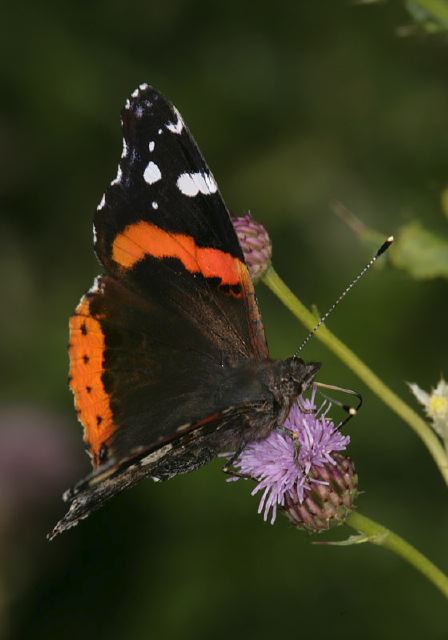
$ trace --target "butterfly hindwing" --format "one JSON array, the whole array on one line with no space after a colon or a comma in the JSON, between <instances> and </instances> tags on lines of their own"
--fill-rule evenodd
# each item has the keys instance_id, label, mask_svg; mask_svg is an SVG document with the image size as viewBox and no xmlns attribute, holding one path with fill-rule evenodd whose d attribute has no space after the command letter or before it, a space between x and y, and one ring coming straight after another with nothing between
<instances>
[{"instance_id":1,"label":"butterfly hindwing","mask_svg":"<svg viewBox=\"0 0 448 640\"><path fill-rule=\"evenodd\" d=\"M191 290L170 292L169 281L165 283L165 297L142 297L114 277L104 276L97 279L95 286L84 296L71 320L70 357L71 362L70 381L80 418L85 428L85 435L95 466L113 458L117 460L128 456L133 448L144 449L172 439L186 424L194 423L227 407L217 404L217 399L211 390L222 386L226 369L223 365L237 362L248 357L234 339L233 330L220 315L213 319L215 309L207 304L208 299L197 301L191 298ZM229 299L229 317L236 302ZM203 321L207 318L214 322L210 328Z\"/></svg>"}]
</instances>

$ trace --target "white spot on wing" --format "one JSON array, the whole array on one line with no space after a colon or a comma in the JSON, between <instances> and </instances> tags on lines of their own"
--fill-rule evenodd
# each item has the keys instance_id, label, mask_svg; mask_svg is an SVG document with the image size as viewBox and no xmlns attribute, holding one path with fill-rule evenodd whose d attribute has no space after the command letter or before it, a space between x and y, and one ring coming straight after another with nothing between
<instances>
[{"instance_id":1,"label":"white spot on wing","mask_svg":"<svg viewBox=\"0 0 448 640\"><path fill-rule=\"evenodd\" d=\"M168 444L149 454L141 459L139 464L143 467L156 462L165 456L172 448L172 444Z\"/></svg>"},{"instance_id":2,"label":"white spot on wing","mask_svg":"<svg viewBox=\"0 0 448 640\"><path fill-rule=\"evenodd\" d=\"M150 141L149 144L149 151L152 152L153 152L155 147L155 143L154 141Z\"/></svg>"},{"instance_id":3,"label":"white spot on wing","mask_svg":"<svg viewBox=\"0 0 448 640\"><path fill-rule=\"evenodd\" d=\"M132 92L131 97L135 98L138 97L139 93L139 89L138 88L136 89Z\"/></svg>"},{"instance_id":4,"label":"white spot on wing","mask_svg":"<svg viewBox=\"0 0 448 640\"><path fill-rule=\"evenodd\" d=\"M166 128L172 132L172 133L179 134L181 133L184 126L184 124L181 116L176 107L173 107L175 113L177 118L177 122L175 123L169 122L166 124Z\"/></svg>"},{"instance_id":5,"label":"white spot on wing","mask_svg":"<svg viewBox=\"0 0 448 640\"><path fill-rule=\"evenodd\" d=\"M128 147L126 142L124 138L123 139L123 145L121 158L123 158L127 156L128 151Z\"/></svg>"},{"instance_id":6,"label":"white spot on wing","mask_svg":"<svg viewBox=\"0 0 448 640\"><path fill-rule=\"evenodd\" d=\"M184 424L179 426L176 430L176 432L180 432L178 433L185 431L189 428L191 427L192 423L190 422Z\"/></svg>"},{"instance_id":7,"label":"white spot on wing","mask_svg":"<svg viewBox=\"0 0 448 640\"><path fill-rule=\"evenodd\" d=\"M158 203L155 201L153 201L152 204L152 208L156 210L158 209Z\"/></svg>"},{"instance_id":8,"label":"white spot on wing","mask_svg":"<svg viewBox=\"0 0 448 640\"><path fill-rule=\"evenodd\" d=\"M89 293L95 293L101 290L101 286L102 284L101 280L101 276L96 276L98 277L95 277L92 287L89 289Z\"/></svg>"},{"instance_id":9,"label":"white spot on wing","mask_svg":"<svg viewBox=\"0 0 448 640\"><path fill-rule=\"evenodd\" d=\"M217 190L217 185L212 175L204 172L198 172L194 173L184 173L179 176L176 183L179 190L185 195L189 197L194 197L201 193L205 195L209 195L215 193Z\"/></svg>"},{"instance_id":10,"label":"white spot on wing","mask_svg":"<svg viewBox=\"0 0 448 640\"><path fill-rule=\"evenodd\" d=\"M97 210L100 210L104 208L105 204L105 194L103 194L102 198L97 208Z\"/></svg>"},{"instance_id":11,"label":"white spot on wing","mask_svg":"<svg viewBox=\"0 0 448 640\"><path fill-rule=\"evenodd\" d=\"M139 85L139 89L142 91L144 91L148 89L149 87L150 86L146 83L143 83Z\"/></svg>"},{"instance_id":12,"label":"white spot on wing","mask_svg":"<svg viewBox=\"0 0 448 640\"><path fill-rule=\"evenodd\" d=\"M93 239L94 245L96 245L97 239L97 235L96 231L95 224L93 224Z\"/></svg>"},{"instance_id":13,"label":"white spot on wing","mask_svg":"<svg viewBox=\"0 0 448 640\"><path fill-rule=\"evenodd\" d=\"M111 185L119 184L121 182L122 176L122 171L120 166L118 166L117 175L115 179L111 182Z\"/></svg>"},{"instance_id":14,"label":"white spot on wing","mask_svg":"<svg viewBox=\"0 0 448 640\"><path fill-rule=\"evenodd\" d=\"M217 190L217 185L212 175L207 173L208 174L204 174L204 178L206 186L210 194L211 193L215 193Z\"/></svg>"},{"instance_id":15,"label":"white spot on wing","mask_svg":"<svg viewBox=\"0 0 448 640\"><path fill-rule=\"evenodd\" d=\"M159 135L163 134L162 133L162 129L159 129L158 132Z\"/></svg>"},{"instance_id":16,"label":"white spot on wing","mask_svg":"<svg viewBox=\"0 0 448 640\"><path fill-rule=\"evenodd\" d=\"M150 185L160 180L162 176L158 165L151 161L150 161L147 166L144 172L143 176L145 181Z\"/></svg>"},{"instance_id":17,"label":"white spot on wing","mask_svg":"<svg viewBox=\"0 0 448 640\"><path fill-rule=\"evenodd\" d=\"M130 106L130 102L129 99L127 99L125 105L125 109L129 110Z\"/></svg>"}]
</instances>

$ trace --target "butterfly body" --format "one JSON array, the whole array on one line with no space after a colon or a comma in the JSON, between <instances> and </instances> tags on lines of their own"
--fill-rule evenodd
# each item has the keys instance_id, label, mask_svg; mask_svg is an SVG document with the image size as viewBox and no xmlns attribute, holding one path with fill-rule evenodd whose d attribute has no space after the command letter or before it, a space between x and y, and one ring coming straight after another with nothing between
<instances>
[{"instance_id":1,"label":"butterfly body","mask_svg":"<svg viewBox=\"0 0 448 640\"><path fill-rule=\"evenodd\" d=\"M69 512L54 529L53 536L78 522L114 495L145 477L162 480L198 468L218 455L235 452L254 439L263 438L286 418L292 403L311 382L320 365L293 357L279 362L270 359L250 276L233 225L214 179L177 110L153 88L141 84L122 110L123 150L118 172L102 199L94 218L94 249L106 273L96 279L92 288L84 295L70 320L70 385L94 471L64 496L71 504Z\"/></svg>"}]
</instances>

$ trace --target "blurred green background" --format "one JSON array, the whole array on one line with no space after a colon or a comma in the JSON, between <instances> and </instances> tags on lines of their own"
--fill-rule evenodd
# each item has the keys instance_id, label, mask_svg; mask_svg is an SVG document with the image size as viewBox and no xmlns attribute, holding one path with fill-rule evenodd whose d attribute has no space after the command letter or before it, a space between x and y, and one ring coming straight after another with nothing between
<instances>
[{"instance_id":1,"label":"blurred green background","mask_svg":"<svg viewBox=\"0 0 448 640\"><path fill-rule=\"evenodd\" d=\"M119 497L74 530L49 545L44 536L64 510L59 494L89 469L67 382L67 318L99 269L92 253L91 216L106 186L115 175L121 148L119 112L127 96L140 82L151 82L175 102L194 134L233 213L251 211L272 233L276 269L305 302L325 309L371 254L335 214L331 203L341 201L369 226L387 235L413 220L445 236L448 225L441 212L440 194L448 178L448 39L416 30L403 2L356 4L348 1L212 3L199 0L60 2L24 0L2 8L0 43L1 90L0 355L0 633L7 638L207 639L246 638L448 638L447 604L432 586L395 556L369 545L345 548L319 547L280 517L274 527L262 522L247 482L226 484L218 463L163 485L147 483ZM314 339L303 356L324 361L319 380L360 390L366 402L361 415L350 423L351 454L356 462L362 490L359 509L402 534L447 571L448 516L444 484L420 440ZM403 270L375 269L335 313L329 324L394 390L414 405L404 381L415 381L428 390L447 369L447 280L414 281ZM258 285L259 298L273 356L285 357L296 348L306 333L263 285ZM340 528L325 537L342 539L351 532Z\"/></svg>"}]
</instances>

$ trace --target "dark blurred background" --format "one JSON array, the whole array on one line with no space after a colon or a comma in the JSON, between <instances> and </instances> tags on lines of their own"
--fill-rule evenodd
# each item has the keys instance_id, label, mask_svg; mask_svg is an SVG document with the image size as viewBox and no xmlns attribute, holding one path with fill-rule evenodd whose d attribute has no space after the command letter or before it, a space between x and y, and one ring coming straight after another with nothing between
<instances>
[{"instance_id":1,"label":"dark blurred background","mask_svg":"<svg viewBox=\"0 0 448 640\"><path fill-rule=\"evenodd\" d=\"M272 233L275 268L306 303L324 310L372 253L335 214L333 203L339 200L368 226L387 235L414 220L446 238L448 225L439 201L448 176L448 38L417 25L403 2L355 3L343 0L211 3L200 0L61 2L24 0L2 8L0 44L1 85L0 358L0 632L6 638L167 638L204 639L249 638L448 638L446 601L431 585L398 558L369 544L345 548L319 547L280 517L273 527L261 521L247 483L225 483L219 462L163 485L147 483L119 497L74 530L50 544L44 536L63 512L60 492L89 470L67 383L67 318L99 269L92 252L92 214L115 170L121 150L119 112L130 91L146 80L174 100L194 134L233 213L251 211ZM357 465L362 491L359 509L405 536L447 571L447 491L427 451L414 434L314 339L303 356L324 361L320 380L360 390L366 402L361 415L350 423L351 453ZM428 390L447 369L447 282L440 278L417 281L391 266L373 271L334 314L329 324L397 393L414 405L405 381L415 381ZM259 298L273 356L286 357L302 342L305 331L269 291L259 284ZM351 530L337 529L327 539L347 538Z\"/></svg>"}]
</instances>

